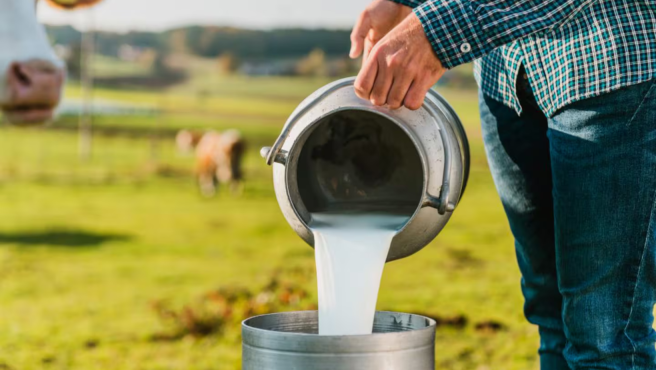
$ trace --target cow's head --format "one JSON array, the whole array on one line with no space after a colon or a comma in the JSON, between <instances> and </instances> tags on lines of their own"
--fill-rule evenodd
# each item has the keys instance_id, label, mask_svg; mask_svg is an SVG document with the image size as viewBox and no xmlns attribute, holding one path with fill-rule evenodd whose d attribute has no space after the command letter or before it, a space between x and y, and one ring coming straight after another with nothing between
<instances>
[{"instance_id":1,"label":"cow's head","mask_svg":"<svg viewBox=\"0 0 656 370\"><path fill-rule=\"evenodd\" d=\"M49 43L43 26L38 23L35 12L36 0L0 0L0 108L7 119L11 122L19 124L41 123L50 119L60 98L65 75L63 62L56 57ZM95 4L101 0L47 0L51 4L68 9Z\"/></svg>"}]
</instances>

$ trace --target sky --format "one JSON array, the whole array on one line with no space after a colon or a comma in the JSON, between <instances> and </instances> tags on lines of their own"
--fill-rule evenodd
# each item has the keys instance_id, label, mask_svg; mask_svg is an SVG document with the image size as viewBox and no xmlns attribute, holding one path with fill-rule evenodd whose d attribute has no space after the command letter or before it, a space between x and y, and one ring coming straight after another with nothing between
<instances>
[{"instance_id":1,"label":"sky","mask_svg":"<svg viewBox=\"0 0 656 370\"><path fill-rule=\"evenodd\" d=\"M179 26L194 24L235 26L245 28L265 29L287 27L336 28L347 29L351 28L358 15L371 0L105 0L91 10L64 11L51 8L42 1L38 9L40 20L48 24L67 24L83 30L92 18L96 29L124 32L131 30L162 30Z\"/></svg>"}]
</instances>

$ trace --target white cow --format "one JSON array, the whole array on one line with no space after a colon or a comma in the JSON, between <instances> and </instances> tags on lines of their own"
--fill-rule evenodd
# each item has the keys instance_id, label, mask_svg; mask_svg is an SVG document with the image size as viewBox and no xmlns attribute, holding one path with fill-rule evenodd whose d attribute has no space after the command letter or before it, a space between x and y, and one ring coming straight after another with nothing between
<instances>
[{"instance_id":1,"label":"white cow","mask_svg":"<svg viewBox=\"0 0 656 370\"><path fill-rule=\"evenodd\" d=\"M50 119L60 99L65 75L63 62L58 59L50 46L43 26L38 23L35 12L36 0L0 0L0 109L10 122L21 124L40 123ZM68 9L91 5L101 0L47 0L50 4Z\"/></svg>"}]
</instances>

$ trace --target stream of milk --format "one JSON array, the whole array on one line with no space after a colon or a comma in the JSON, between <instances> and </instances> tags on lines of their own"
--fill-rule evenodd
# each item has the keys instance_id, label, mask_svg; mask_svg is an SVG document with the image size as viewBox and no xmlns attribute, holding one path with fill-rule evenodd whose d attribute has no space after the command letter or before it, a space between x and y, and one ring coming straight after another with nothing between
<instances>
[{"instance_id":1,"label":"stream of milk","mask_svg":"<svg viewBox=\"0 0 656 370\"><path fill-rule=\"evenodd\" d=\"M407 221L410 217L386 213L337 213L324 212L312 214L312 222L310 226L315 236L315 255L317 272L319 307L319 335L348 335L371 334L372 330L379 288L383 270L392 239L396 233Z\"/></svg>"}]
</instances>

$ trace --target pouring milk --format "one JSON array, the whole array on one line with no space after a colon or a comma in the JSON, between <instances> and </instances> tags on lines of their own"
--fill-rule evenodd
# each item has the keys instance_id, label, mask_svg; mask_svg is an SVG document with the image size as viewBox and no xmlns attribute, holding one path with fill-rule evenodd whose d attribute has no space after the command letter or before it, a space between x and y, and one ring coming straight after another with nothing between
<instances>
[{"instance_id":1,"label":"pouring milk","mask_svg":"<svg viewBox=\"0 0 656 370\"><path fill-rule=\"evenodd\" d=\"M466 186L469 170L468 145L464 129L450 106L437 92L430 90L421 109L416 111L380 109L357 97L353 87L355 77L334 82L318 90L303 101L289 118L273 146L262 148L261 154L269 165L274 165L273 177L275 192L283 214L296 233L309 244L315 247L319 296L319 334L371 334L381 276L386 261L404 258L424 248L446 225Z\"/></svg>"},{"instance_id":2,"label":"pouring milk","mask_svg":"<svg viewBox=\"0 0 656 370\"><path fill-rule=\"evenodd\" d=\"M348 335L371 334L379 288L383 270L392 240L397 231L408 221L409 216L382 212L372 213L354 212L350 213L332 212L312 213L312 222L310 226L315 236L315 254L317 273L319 305L319 335Z\"/></svg>"}]
</instances>

